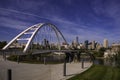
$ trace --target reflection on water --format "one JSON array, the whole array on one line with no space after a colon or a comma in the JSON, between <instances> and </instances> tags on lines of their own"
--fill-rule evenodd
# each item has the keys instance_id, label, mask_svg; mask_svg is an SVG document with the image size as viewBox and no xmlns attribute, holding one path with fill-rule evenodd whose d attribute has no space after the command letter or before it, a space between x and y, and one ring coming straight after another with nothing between
<instances>
[{"instance_id":1,"label":"reflection on water","mask_svg":"<svg viewBox=\"0 0 120 80\"><path fill-rule=\"evenodd\" d=\"M103 59L96 59L94 62L94 64L106 65L111 66L115 66L115 61L111 61L110 59L105 59L101 58Z\"/></svg>"},{"instance_id":2,"label":"reflection on water","mask_svg":"<svg viewBox=\"0 0 120 80\"><path fill-rule=\"evenodd\" d=\"M94 64L99 64L104 65L104 59L95 59L94 62Z\"/></svg>"}]
</instances>

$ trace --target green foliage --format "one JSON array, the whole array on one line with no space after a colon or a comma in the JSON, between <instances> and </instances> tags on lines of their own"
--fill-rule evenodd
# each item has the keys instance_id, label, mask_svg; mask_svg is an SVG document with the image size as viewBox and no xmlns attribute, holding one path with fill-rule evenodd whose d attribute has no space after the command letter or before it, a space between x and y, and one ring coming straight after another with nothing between
<instances>
[{"instance_id":1,"label":"green foliage","mask_svg":"<svg viewBox=\"0 0 120 80\"><path fill-rule=\"evenodd\" d=\"M99 56L99 52L97 51L91 51L95 57L98 57Z\"/></svg>"},{"instance_id":2,"label":"green foliage","mask_svg":"<svg viewBox=\"0 0 120 80\"><path fill-rule=\"evenodd\" d=\"M98 50L100 51L93 51L92 49L91 53L92 52L94 56L99 57L103 57L104 53L104 52L108 49L103 47Z\"/></svg>"},{"instance_id":3,"label":"green foliage","mask_svg":"<svg viewBox=\"0 0 120 80\"><path fill-rule=\"evenodd\" d=\"M6 41L0 41L0 49L1 49L8 43Z\"/></svg>"},{"instance_id":4,"label":"green foliage","mask_svg":"<svg viewBox=\"0 0 120 80\"><path fill-rule=\"evenodd\" d=\"M97 65L93 65L91 68L84 72L73 77L67 80L119 80L120 78L119 73L120 75L120 69L118 68L107 66Z\"/></svg>"},{"instance_id":5,"label":"green foliage","mask_svg":"<svg viewBox=\"0 0 120 80\"><path fill-rule=\"evenodd\" d=\"M32 60L32 53L30 53L26 55L26 59L28 60Z\"/></svg>"},{"instance_id":6,"label":"green foliage","mask_svg":"<svg viewBox=\"0 0 120 80\"><path fill-rule=\"evenodd\" d=\"M103 52L106 51L106 48L102 47L99 49L99 52Z\"/></svg>"},{"instance_id":7,"label":"green foliage","mask_svg":"<svg viewBox=\"0 0 120 80\"><path fill-rule=\"evenodd\" d=\"M100 51L94 50L88 50L82 49L78 50L82 53L83 52L84 53L85 51L85 53L89 52L94 53L92 54L96 57L103 57L104 53L104 52L108 49L103 47L98 50Z\"/></svg>"},{"instance_id":8,"label":"green foliage","mask_svg":"<svg viewBox=\"0 0 120 80\"><path fill-rule=\"evenodd\" d=\"M98 52L99 54L98 55L99 57L103 57L104 53L106 50L107 49L103 47L101 48L100 48Z\"/></svg>"},{"instance_id":9,"label":"green foliage","mask_svg":"<svg viewBox=\"0 0 120 80\"><path fill-rule=\"evenodd\" d=\"M117 54L114 56L116 64L116 66L120 68L120 52L119 50L118 54Z\"/></svg>"},{"instance_id":10,"label":"green foliage","mask_svg":"<svg viewBox=\"0 0 120 80\"><path fill-rule=\"evenodd\" d=\"M17 61L17 55L12 55L6 59L13 61Z\"/></svg>"}]
</instances>

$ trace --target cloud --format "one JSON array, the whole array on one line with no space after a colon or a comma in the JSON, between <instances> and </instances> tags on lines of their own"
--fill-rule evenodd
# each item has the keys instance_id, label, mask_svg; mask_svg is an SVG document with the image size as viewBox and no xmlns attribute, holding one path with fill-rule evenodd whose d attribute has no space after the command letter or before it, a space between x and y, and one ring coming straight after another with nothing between
<instances>
[{"instance_id":1,"label":"cloud","mask_svg":"<svg viewBox=\"0 0 120 80\"><path fill-rule=\"evenodd\" d=\"M81 41L87 40L85 39L92 40L96 40L101 41L105 38L108 38L112 40L115 38L115 39L119 39L120 29L119 25L120 25L120 13L119 9L120 9L119 3L115 0L94 0L90 1L91 3L91 5L89 5L89 2L82 2L83 0L80 1L81 3L81 5L79 5L79 1L78 2L73 4L74 1L72 0L58 1L58 2L51 0L38 1L30 0L13 0L16 2L11 2L9 5L8 2L6 6L0 6L0 19L1 23L0 24L1 26L13 28L23 30L28 27L40 22L50 22L56 25L64 35L67 39L67 40L72 41L77 36L79 36ZM1 5L3 5L2 2Z\"/></svg>"},{"instance_id":2,"label":"cloud","mask_svg":"<svg viewBox=\"0 0 120 80\"><path fill-rule=\"evenodd\" d=\"M6 17L1 17L0 22L1 22L0 25L4 27L14 28L22 30L28 27L26 26L31 24L26 22L25 22L13 19L5 18Z\"/></svg>"},{"instance_id":3,"label":"cloud","mask_svg":"<svg viewBox=\"0 0 120 80\"><path fill-rule=\"evenodd\" d=\"M49 16L49 20L50 18L52 22L53 21L59 23L59 27L58 25L59 28L62 32L66 38L69 42L72 42L73 38L74 40L76 36L79 36L81 42L82 40L82 42L87 39L89 40L93 40L94 39L98 40L102 38L102 39L104 38L100 36L102 36L101 32L104 33L106 32L103 30L101 30L97 28L96 29L94 28L90 28L90 26L81 25L75 22L70 21L61 17L56 17L58 16L51 18ZM27 25L31 26L32 24L28 22L28 23L23 21L9 18L5 17L1 17L1 19L0 19L2 23L1 24L1 25L9 27L18 29L22 30L28 27Z\"/></svg>"},{"instance_id":4,"label":"cloud","mask_svg":"<svg viewBox=\"0 0 120 80\"><path fill-rule=\"evenodd\" d=\"M22 30L28 27L38 23L39 22L49 21L50 20L46 19L43 17L29 13L22 12L15 10L10 9L0 8L1 12L0 13L1 18L0 19L1 23L0 24L1 26L13 28L17 29L21 29Z\"/></svg>"},{"instance_id":5,"label":"cloud","mask_svg":"<svg viewBox=\"0 0 120 80\"><path fill-rule=\"evenodd\" d=\"M120 7L120 3L119 0L94 0L92 3L92 7L94 11L96 14L97 15L101 15L102 18L104 15L104 19L106 19L106 22L105 25L106 23L112 25L113 27L117 27L117 29L120 24L119 21L120 23L120 9L119 11Z\"/></svg>"},{"instance_id":6,"label":"cloud","mask_svg":"<svg viewBox=\"0 0 120 80\"><path fill-rule=\"evenodd\" d=\"M22 16L24 16L24 15L27 16L31 16L40 18L44 18L45 20L45 17L43 17L33 14L29 13L16 10L3 8L0 8L1 12L0 14L9 16L13 14L15 15L13 17L19 14ZM19 15L18 17L20 17ZM25 17L23 17L23 18L24 18Z\"/></svg>"}]
</instances>

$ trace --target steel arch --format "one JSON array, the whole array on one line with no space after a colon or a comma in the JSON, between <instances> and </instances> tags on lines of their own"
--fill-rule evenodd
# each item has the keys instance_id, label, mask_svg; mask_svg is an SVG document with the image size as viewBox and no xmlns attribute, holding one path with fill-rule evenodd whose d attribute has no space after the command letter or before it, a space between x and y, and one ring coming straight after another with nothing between
<instances>
[{"instance_id":1,"label":"steel arch","mask_svg":"<svg viewBox=\"0 0 120 80\"><path fill-rule=\"evenodd\" d=\"M59 34L60 34L65 42L66 44L67 42L65 38L58 28L53 24L49 23L38 23L40 24L36 24L26 29L19 34L8 43L3 49L4 50L8 49L9 47L14 41L19 40L27 40L27 43L23 51L24 53L27 52L28 48L29 49L30 44L35 36L39 30L41 28L45 26L46 25L47 25L53 29L54 30L58 40L59 44L60 47L60 43ZM23 38L21 39L19 38L25 34L31 34L30 38L24 38L26 39ZM29 32L29 30L35 30L33 32Z\"/></svg>"}]
</instances>

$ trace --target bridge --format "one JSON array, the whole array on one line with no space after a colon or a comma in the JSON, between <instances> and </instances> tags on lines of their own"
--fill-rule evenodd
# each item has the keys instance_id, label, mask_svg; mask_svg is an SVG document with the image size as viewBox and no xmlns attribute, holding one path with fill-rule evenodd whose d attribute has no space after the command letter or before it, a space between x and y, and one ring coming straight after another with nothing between
<instances>
[{"instance_id":1,"label":"bridge","mask_svg":"<svg viewBox=\"0 0 120 80\"><path fill-rule=\"evenodd\" d=\"M69 49L68 44L65 38L61 32L54 24L48 23L40 23L36 24L32 26L31 26L23 31L14 38L3 48L1 52L6 55L14 54L19 55L25 55L29 53L36 54L46 53L57 52L71 53L72 52L76 53L80 50ZM66 49L62 49L61 44L64 43L67 47ZM94 58L93 55L89 54L91 53L86 53L91 57ZM23 45L21 48L20 44ZM34 44L35 43L37 44ZM57 44L54 44L55 43Z\"/></svg>"},{"instance_id":2,"label":"bridge","mask_svg":"<svg viewBox=\"0 0 120 80\"><path fill-rule=\"evenodd\" d=\"M76 55L77 55L78 58L78 55L76 54L73 53L77 53L81 54L80 53L79 50L71 49L69 47L67 42L65 38L58 28L53 24L49 23L38 23L40 24L36 24L32 26L31 26L23 31L15 37L4 47L3 48L0 52L0 53L2 52L4 60L6 60L6 55L12 55L10 54L18 55L17 58L18 64L20 60L20 55L27 55L28 53L32 53L33 55L46 53L61 52L63 52L66 56L64 60L63 73L64 76L66 76L66 62L70 60L69 59L73 60L73 57ZM94 57L91 53L87 53L91 58L92 61L94 58ZM61 47L61 46L63 42L66 46L65 48ZM82 65L83 67L83 64ZM79 56L80 57L80 55Z\"/></svg>"},{"instance_id":3,"label":"bridge","mask_svg":"<svg viewBox=\"0 0 120 80\"><path fill-rule=\"evenodd\" d=\"M59 50L61 50L60 44L61 45L60 41L60 37L63 37L61 38L65 41L63 42L67 44L67 42L63 35L58 28L54 25L50 23L38 23L40 24L36 24L28 28L19 34L8 43L3 49L4 50L5 50L9 49L11 45L12 45L16 42L22 41L23 43L24 41L24 46L23 53L25 53L30 50L30 47L33 40L37 34L38 32L39 34L39 30L45 30L41 28L43 28L47 29L47 31L48 33L48 30L51 30L52 33L52 30L55 34L58 42L57 41ZM48 37L52 37L48 35L49 34L51 33L49 33L44 35L46 36L47 35L49 36L45 37L44 36L44 40L46 40L45 46L49 45L48 44L48 40L47 42ZM42 34L41 35L44 33L45 33L45 31L41 31Z\"/></svg>"}]
</instances>

